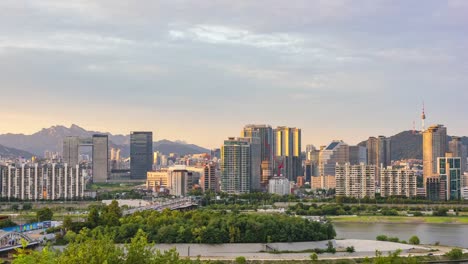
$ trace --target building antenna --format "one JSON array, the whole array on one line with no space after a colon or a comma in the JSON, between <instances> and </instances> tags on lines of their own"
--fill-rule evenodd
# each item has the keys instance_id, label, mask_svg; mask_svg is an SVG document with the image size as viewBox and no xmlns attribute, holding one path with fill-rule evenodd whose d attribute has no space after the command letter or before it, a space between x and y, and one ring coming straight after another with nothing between
<instances>
[{"instance_id":1,"label":"building antenna","mask_svg":"<svg viewBox=\"0 0 468 264\"><path fill-rule=\"evenodd\" d=\"M423 100L423 105L421 118L422 124L422 132L426 131L425 130L425 121L426 117L425 112L425 104Z\"/></svg>"}]
</instances>

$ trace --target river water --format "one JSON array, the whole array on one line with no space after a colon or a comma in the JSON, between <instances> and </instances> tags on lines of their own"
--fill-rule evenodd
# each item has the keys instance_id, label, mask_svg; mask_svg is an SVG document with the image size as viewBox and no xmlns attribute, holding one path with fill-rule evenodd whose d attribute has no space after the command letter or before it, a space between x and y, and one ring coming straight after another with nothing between
<instances>
[{"instance_id":1,"label":"river water","mask_svg":"<svg viewBox=\"0 0 468 264\"><path fill-rule=\"evenodd\" d=\"M381 223L332 223L334 224L338 239L342 238L347 239L358 239L375 240L378 235L385 235L393 237L398 237L399 239L408 241L410 237L414 235L418 236L422 244L433 244L439 241L441 245L456 246L467 248L468 246L468 225L444 224L407 224L403 223L399 224Z\"/></svg>"}]
</instances>

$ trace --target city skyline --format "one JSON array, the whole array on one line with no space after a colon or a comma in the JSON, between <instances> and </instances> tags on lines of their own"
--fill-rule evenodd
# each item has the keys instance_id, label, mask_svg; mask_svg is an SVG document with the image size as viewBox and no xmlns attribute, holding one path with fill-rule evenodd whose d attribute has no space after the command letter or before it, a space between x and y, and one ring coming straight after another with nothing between
<instances>
[{"instance_id":1,"label":"city skyline","mask_svg":"<svg viewBox=\"0 0 468 264\"><path fill-rule=\"evenodd\" d=\"M33 133L49 126L78 124L90 130L126 135L132 130L154 131L155 139L181 140L209 148L219 147L226 137L235 136L246 123L296 127L303 129L303 144L325 145L336 139L341 139L352 146L372 135L390 136L411 128L414 120L419 131L423 100L426 106L426 126L443 123L449 130L449 135L467 135L466 108L452 108L466 104L468 93L467 57L464 47L468 46L468 4L465 0L415 2L399 1L364 1L357 5L351 1L295 1L294 5L281 1L268 1L216 3L211 1L181 2L148 1L135 4L113 1L63 3L59 1L28 1L20 4L14 1L0 2L0 90L3 100L1 133Z\"/></svg>"}]
</instances>

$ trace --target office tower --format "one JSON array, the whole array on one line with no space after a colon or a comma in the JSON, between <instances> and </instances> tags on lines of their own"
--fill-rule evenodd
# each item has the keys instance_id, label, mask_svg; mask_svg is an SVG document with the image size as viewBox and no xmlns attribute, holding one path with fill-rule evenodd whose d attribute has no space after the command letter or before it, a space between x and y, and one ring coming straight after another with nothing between
<instances>
[{"instance_id":1,"label":"office tower","mask_svg":"<svg viewBox=\"0 0 468 264\"><path fill-rule=\"evenodd\" d=\"M453 154L453 157L460 157L461 159L461 169L462 173L466 171L467 166L467 146L463 144L463 143L460 137L455 137L455 135L449 143L449 152Z\"/></svg>"},{"instance_id":2,"label":"office tower","mask_svg":"<svg viewBox=\"0 0 468 264\"><path fill-rule=\"evenodd\" d=\"M205 192L209 191L216 192L218 191L218 186L216 174L216 165L213 163L208 163L210 164L205 164L203 168L203 174L201 178L200 179L200 185L204 193Z\"/></svg>"},{"instance_id":3,"label":"office tower","mask_svg":"<svg viewBox=\"0 0 468 264\"><path fill-rule=\"evenodd\" d=\"M80 141L79 137L71 136L64 138L63 145L63 162L69 165L70 166L75 166L79 164L79 155Z\"/></svg>"},{"instance_id":4,"label":"office tower","mask_svg":"<svg viewBox=\"0 0 468 264\"><path fill-rule=\"evenodd\" d=\"M212 149L211 152L211 159L220 159L221 155L221 150L218 148L214 148L216 149Z\"/></svg>"},{"instance_id":5,"label":"office tower","mask_svg":"<svg viewBox=\"0 0 468 264\"><path fill-rule=\"evenodd\" d=\"M261 151L261 161L273 161L273 130L271 126L265 125L248 125L244 127L244 128L240 136L246 138L257 137L260 139Z\"/></svg>"},{"instance_id":6,"label":"office tower","mask_svg":"<svg viewBox=\"0 0 468 264\"><path fill-rule=\"evenodd\" d=\"M283 196L284 195L288 195L291 193L291 189L289 180L283 177L275 177L269 180L269 185L268 192L272 194L275 194Z\"/></svg>"},{"instance_id":7,"label":"office tower","mask_svg":"<svg viewBox=\"0 0 468 264\"><path fill-rule=\"evenodd\" d=\"M109 177L109 158L108 139L108 135L93 135L92 139L93 167L93 182L99 183L106 182Z\"/></svg>"},{"instance_id":8,"label":"office tower","mask_svg":"<svg viewBox=\"0 0 468 264\"><path fill-rule=\"evenodd\" d=\"M0 196L5 199L16 199L37 201L38 200L70 200L83 199L85 187L84 169L78 165L74 166L69 166L66 164L49 164L41 165L37 164L19 164L4 166L0 166L1 176Z\"/></svg>"},{"instance_id":9,"label":"office tower","mask_svg":"<svg viewBox=\"0 0 468 264\"><path fill-rule=\"evenodd\" d=\"M287 178L291 181L295 181L297 176L302 176L303 174L302 169L301 144L301 129L296 128L282 127L277 127L274 131L275 151L276 167L282 169L283 176Z\"/></svg>"},{"instance_id":10,"label":"office tower","mask_svg":"<svg viewBox=\"0 0 468 264\"><path fill-rule=\"evenodd\" d=\"M342 141L338 141L336 140L331 142L327 147L321 148L319 155L319 176L335 176L335 167L337 163L342 165L349 162L349 146Z\"/></svg>"},{"instance_id":11,"label":"office tower","mask_svg":"<svg viewBox=\"0 0 468 264\"><path fill-rule=\"evenodd\" d=\"M153 136L152 132L132 132L130 136L130 159L131 179L137 179L146 180L147 172L152 170L153 154Z\"/></svg>"},{"instance_id":12,"label":"office tower","mask_svg":"<svg viewBox=\"0 0 468 264\"><path fill-rule=\"evenodd\" d=\"M250 143L247 139L237 138L230 138L224 141L224 144L221 148L221 190L224 192L236 194L245 193L249 193L251 189L251 147Z\"/></svg>"},{"instance_id":13,"label":"office tower","mask_svg":"<svg viewBox=\"0 0 468 264\"><path fill-rule=\"evenodd\" d=\"M442 125L433 125L423 132L423 165L424 189L427 190L426 186L427 178L432 177L437 177L437 158L441 157L445 157L447 150L447 129Z\"/></svg>"},{"instance_id":14,"label":"office tower","mask_svg":"<svg viewBox=\"0 0 468 264\"><path fill-rule=\"evenodd\" d=\"M254 157L259 154L253 154L253 158L255 161L253 165L252 169L254 169L254 182L252 188L257 190L266 185L268 181L261 180L267 178L267 176L263 175L262 172L268 173L272 169L274 157L273 156L273 130L271 126L265 125L259 125L251 124L245 126L241 133L241 137L246 138L258 138L254 141L259 144L260 152L260 156L258 161ZM257 183L257 171L256 164L260 165L260 179L260 183ZM264 166L267 164L271 167L265 170ZM258 153L258 149L253 151ZM259 160L260 164L258 164Z\"/></svg>"},{"instance_id":15,"label":"office tower","mask_svg":"<svg viewBox=\"0 0 468 264\"><path fill-rule=\"evenodd\" d=\"M362 163L367 164L367 149L366 147L358 146L349 146L349 161L351 165L358 165Z\"/></svg>"},{"instance_id":16,"label":"office tower","mask_svg":"<svg viewBox=\"0 0 468 264\"><path fill-rule=\"evenodd\" d=\"M250 148L251 154L250 153L251 160L251 164L250 162L251 168L251 183L250 185L251 191L256 191L261 190L261 178L262 170L261 163L262 165L261 154L261 149L260 138L258 137L249 137L243 139L247 140L250 144Z\"/></svg>"},{"instance_id":17,"label":"office tower","mask_svg":"<svg viewBox=\"0 0 468 264\"><path fill-rule=\"evenodd\" d=\"M374 198L375 196L375 187L376 167L373 165L367 165L363 164L357 165L352 165L349 163L343 164L336 164L336 196L342 196L358 198L360 199L365 197Z\"/></svg>"},{"instance_id":18,"label":"office tower","mask_svg":"<svg viewBox=\"0 0 468 264\"><path fill-rule=\"evenodd\" d=\"M320 150L316 149L315 146L311 145L307 145L306 148L306 154L305 171L306 181L311 182L311 178L319 175L319 164Z\"/></svg>"},{"instance_id":19,"label":"office tower","mask_svg":"<svg viewBox=\"0 0 468 264\"><path fill-rule=\"evenodd\" d=\"M386 168L382 166L380 170L380 194L382 197L399 196L404 196L410 198L417 196L417 177L416 173L408 168L400 169L394 168L390 166L386 167Z\"/></svg>"},{"instance_id":20,"label":"office tower","mask_svg":"<svg viewBox=\"0 0 468 264\"><path fill-rule=\"evenodd\" d=\"M461 157L455 157L450 153L445 157L441 157L437 158L437 173L441 183L446 187L441 187L445 192L445 200L460 200L461 198L462 181L461 162Z\"/></svg>"},{"instance_id":21,"label":"office tower","mask_svg":"<svg viewBox=\"0 0 468 264\"><path fill-rule=\"evenodd\" d=\"M374 137L370 137L367 142L367 151L368 155L367 160L367 164L376 166L380 168L382 164L384 168L391 165L391 139L383 136L379 136L378 138Z\"/></svg>"}]
</instances>

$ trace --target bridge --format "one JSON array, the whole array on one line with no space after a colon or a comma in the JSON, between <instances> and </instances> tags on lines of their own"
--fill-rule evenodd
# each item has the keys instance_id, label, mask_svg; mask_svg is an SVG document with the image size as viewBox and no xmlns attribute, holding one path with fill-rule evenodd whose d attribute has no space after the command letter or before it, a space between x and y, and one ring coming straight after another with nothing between
<instances>
[{"instance_id":1,"label":"bridge","mask_svg":"<svg viewBox=\"0 0 468 264\"><path fill-rule=\"evenodd\" d=\"M123 212L123 215L129 215L134 213L139 212L150 210L155 210L160 212L166 209L173 210L179 210L188 208L199 205L191 198L178 198L176 199L172 199L168 201L153 204L148 206L135 208L127 210Z\"/></svg>"},{"instance_id":2,"label":"bridge","mask_svg":"<svg viewBox=\"0 0 468 264\"><path fill-rule=\"evenodd\" d=\"M8 252L14 249L23 247L22 246L21 241L24 240L27 242L27 247L35 246L40 244L40 241L36 240L33 239L26 235L27 234L16 232L10 232L0 231L0 254L3 253Z\"/></svg>"}]
</instances>

